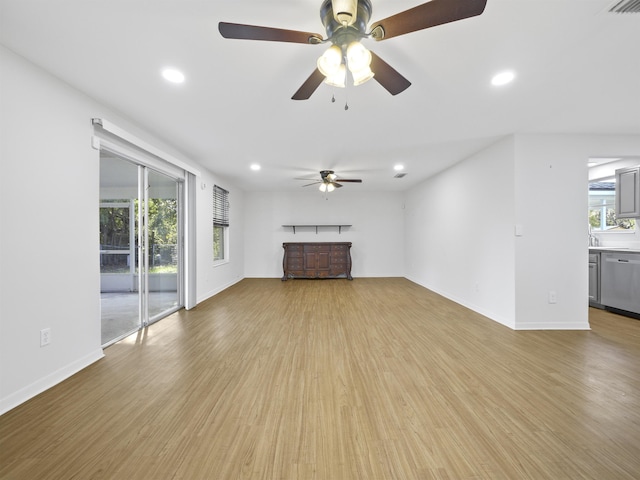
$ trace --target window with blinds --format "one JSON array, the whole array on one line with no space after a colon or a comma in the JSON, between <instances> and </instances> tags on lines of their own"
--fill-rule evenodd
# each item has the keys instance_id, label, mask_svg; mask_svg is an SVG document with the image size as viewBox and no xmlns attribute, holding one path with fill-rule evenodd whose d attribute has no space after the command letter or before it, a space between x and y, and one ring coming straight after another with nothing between
<instances>
[{"instance_id":1,"label":"window with blinds","mask_svg":"<svg viewBox=\"0 0 640 480\"><path fill-rule=\"evenodd\" d=\"M229 227L229 203L228 198L229 192L221 187L214 185L213 192L213 255L214 263L222 263L228 261L227 244L227 227Z\"/></svg>"},{"instance_id":2,"label":"window with blinds","mask_svg":"<svg viewBox=\"0 0 640 480\"><path fill-rule=\"evenodd\" d=\"M229 203L228 198L229 192L221 187L214 185L213 192L213 222L214 226L227 227L229 226Z\"/></svg>"}]
</instances>

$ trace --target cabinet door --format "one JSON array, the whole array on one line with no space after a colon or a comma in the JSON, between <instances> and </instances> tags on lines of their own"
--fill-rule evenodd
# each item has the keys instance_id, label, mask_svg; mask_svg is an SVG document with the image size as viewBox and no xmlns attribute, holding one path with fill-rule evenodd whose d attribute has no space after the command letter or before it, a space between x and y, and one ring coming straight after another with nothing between
<instances>
[{"instance_id":1,"label":"cabinet door","mask_svg":"<svg viewBox=\"0 0 640 480\"><path fill-rule=\"evenodd\" d=\"M317 269L320 270L328 270L330 266L330 253L328 252L318 252L317 257Z\"/></svg>"},{"instance_id":2,"label":"cabinet door","mask_svg":"<svg viewBox=\"0 0 640 480\"><path fill-rule=\"evenodd\" d=\"M621 218L640 218L640 166L621 169L616 170L616 217Z\"/></svg>"},{"instance_id":3,"label":"cabinet door","mask_svg":"<svg viewBox=\"0 0 640 480\"><path fill-rule=\"evenodd\" d=\"M315 271L317 267L316 268L317 260L317 254L314 252L305 252L304 257L304 269L310 271Z\"/></svg>"}]
</instances>

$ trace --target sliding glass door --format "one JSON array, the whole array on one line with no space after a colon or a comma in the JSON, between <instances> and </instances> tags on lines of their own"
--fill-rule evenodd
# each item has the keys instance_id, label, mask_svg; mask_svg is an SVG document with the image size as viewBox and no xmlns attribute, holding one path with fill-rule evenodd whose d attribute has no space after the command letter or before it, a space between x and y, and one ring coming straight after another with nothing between
<instances>
[{"instance_id":1,"label":"sliding glass door","mask_svg":"<svg viewBox=\"0 0 640 480\"><path fill-rule=\"evenodd\" d=\"M150 322L154 321L177 309L182 303L180 299L181 285L180 267L182 255L182 248L179 240L181 236L179 202L179 196L181 184L171 177L146 168L147 186L145 198L146 234L145 242L147 255L145 255L145 270L148 274L144 277L146 284L144 289L147 293L146 310L145 315Z\"/></svg>"},{"instance_id":2,"label":"sliding glass door","mask_svg":"<svg viewBox=\"0 0 640 480\"><path fill-rule=\"evenodd\" d=\"M106 151L100 151L100 249L102 345L108 345L182 307L182 222L181 207L182 181Z\"/></svg>"}]
</instances>

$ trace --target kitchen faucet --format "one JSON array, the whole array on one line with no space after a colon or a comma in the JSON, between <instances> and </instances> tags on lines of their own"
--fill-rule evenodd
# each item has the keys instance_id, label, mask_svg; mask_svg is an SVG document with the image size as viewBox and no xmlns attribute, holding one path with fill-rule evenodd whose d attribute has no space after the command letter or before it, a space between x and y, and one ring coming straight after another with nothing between
<instances>
[{"instance_id":1,"label":"kitchen faucet","mask_svg":"<svg viewBox=\"0 0 640 480\"><path fill-rule=\"evenodd\" d=\"M598 237L595 236L592 231L592 227L589 223L588 245L591 247L598 246L599 242Z\"/></svg>"}]
</instances>

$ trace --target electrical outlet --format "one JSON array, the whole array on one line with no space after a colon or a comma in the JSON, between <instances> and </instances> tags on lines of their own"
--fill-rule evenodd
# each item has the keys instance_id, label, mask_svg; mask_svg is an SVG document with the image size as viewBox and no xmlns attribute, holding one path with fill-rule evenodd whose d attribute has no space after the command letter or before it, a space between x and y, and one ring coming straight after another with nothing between
<instances>
[{"instance_id":1,"label":"electrical outlet","mask_svg":"<svg viewBox=\"0 0 640 480\"><path fill-rule=\"evenodd\" d=\"M49 328L45 328L40 331L40 346L42 347L50 344L51 340L51 329Z\"/></svg>"},{"instance_id":2,"label":"electrical outlet","mask_svg":"<svg viewBox=\"0 0 640 480\"><path fill-rule=\"evenodd\" d=\"M556 304L557 302L557 295L556 291L549 291L548 296L548 303L551 304Z\"/></svg>"}]
</instances>

